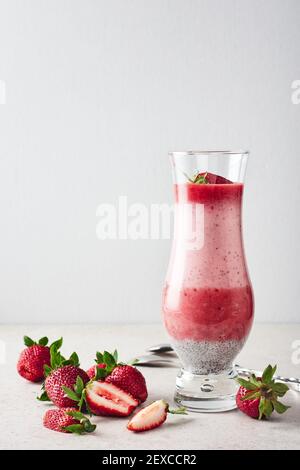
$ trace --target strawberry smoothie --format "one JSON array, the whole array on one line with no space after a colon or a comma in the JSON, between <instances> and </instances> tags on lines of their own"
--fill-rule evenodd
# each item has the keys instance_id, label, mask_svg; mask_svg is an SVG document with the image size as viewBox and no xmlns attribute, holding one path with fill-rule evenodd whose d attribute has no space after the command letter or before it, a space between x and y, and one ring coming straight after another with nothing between
<instances>
[{"instance_id":1,"label":"strawberry smoothie","mask_svg":"<svg viewBox=\"0 0 300 470\"><path fill-rule=\"evenodd\" d=\"M234 359L241 349L249 333L253 319L253 295L245 261L241 231L241 212L243 189L243 183L234 183L216 175L208 174L205 180L198 179L198 182L206 184L187 183L175 185L176 209L175 235L177 226L187 226L190 222L190 214L198 212L200 216L193 226L198 236L197 244L183 243L181 238L174 239L170 264L163 296L163 309L164 321L172 343L186 371L196 374L205 374L218 373L230 368ZM182 210L183 207L192 209L190 211Z\"/></svg>"}]
</instances>

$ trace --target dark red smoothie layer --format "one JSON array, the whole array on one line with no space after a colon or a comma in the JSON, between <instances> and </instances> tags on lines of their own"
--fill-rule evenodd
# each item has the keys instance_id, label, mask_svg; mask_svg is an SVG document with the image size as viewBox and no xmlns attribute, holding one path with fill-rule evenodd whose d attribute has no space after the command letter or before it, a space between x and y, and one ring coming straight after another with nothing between
<instances>
[{"instance_id":1,"label":"dark red smoothie layer","mask_svg":"<svg viewBox=\"0 0 300 470\"><path fill-rule=\"evenodd\" d=\"M221 202L226 200L233 201L237 200L241 200L243 192L243 183L221 184L196 184L190 183L188 184L175 184L175 198L176 202L196 203L200 203L207 204L213 202Z\"/></svg>"}]
</instances>

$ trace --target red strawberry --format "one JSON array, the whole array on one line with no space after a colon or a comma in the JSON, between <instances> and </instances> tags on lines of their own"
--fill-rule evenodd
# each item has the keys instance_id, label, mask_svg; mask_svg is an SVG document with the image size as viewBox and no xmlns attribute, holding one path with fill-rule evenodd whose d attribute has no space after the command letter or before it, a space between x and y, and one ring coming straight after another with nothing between
<instances>
[{"instance_id":1,"label":"red strawberry","mask_svg":"<svg viewBox=\"0 0 300 470\"><path fill-rule=\"evenodd\" d=\"M70 364L60 367L56 369L48 375L45 381L45 390L48 397L57 407L62 408L70 407L74 406L75 400L66 395L66 392L63 387L73 390L75 389L77 378L78 377L82 379L83 384L86 384L89 380L89 378L85 371L76 366Z\"/></svg>"},{"instance_id":2,"label":"red strawberry","mask_svg":"<svg viewBox=\"0 0 300 470\"><path fill-rule=\"evenodd\" d=\"M111 383L121 388L136 398L141 402L143 402L147 399L148 395L145 379L141 372L137 368L130 365L117 365L113 370L110 375L107 376L105 380L106 382Z\"/></svg>"},{"instance_id":3,"label":"red strawberry","mask_svg":"<svg viewBox=\"0 0 300 470\"><path fill-rule=\"evenodd\" d=\"M85 385L89 380L89 378L85 371L80 368L78 355L74 352L67 361L58 350L59 344L55 343L50 347L51 367L46 365L44 369L46 377L43 387L44 391L38 399L42 401L52 401L57 407L61 408L72 407L77 400L77 396L82 394Z\"/></svg>"},{"instance_id":4,"label":"red strawberry","mask_svg":"<svg viewBox=\"0 0 300 470\"><path fill-rule=\"evenodd\" d=\"M48 338L46 337L41 338L37 343L27 336L24 336L24 343L27 347L21 352L17 365L17 370L20 375L24 378L32 382L39 382L43 380L45 376L44 371L44 365L50 366L50 348L47 346L48 342Z\"/></svg>"},{"instance_id":5,"label":"red strawberry","mask_svg":"<svg viewBox=\"0 0 300 470\"><path fill-rule=\"evenodd\" d=\"M86 416L80 412L75 408L70 407L68 408L53 409L46 411L46 412L43 418L43 425L47 428L55 431L67 433L72 433L81 434L87 432L92 432L96 429L96 425L92 425Z\"/></svg>"},{"instance_id":6,"label":"red strawberry","mask_svg":"<svg viewBox=\"0 0 300 470\"><path fill-rule=\"evenodd\" d=\"M289 389L287 385L279 382L275 382L273 378L277 366L273 367L269 364L264 371L261 378L257 377L253 374L248 381L238 377L238 383L241 384L236 396L236 404L241 411L252 418L259 419L270 417L274 410L282 415L289 407L278 401L278 397L283 397Z\"/></svg>"},{"instance_id":7,"label":"red strawberry","mask_svg":"<svg viewBox=\"0 0 300 470\"><path fill-rule=\"evenodd\" d=\"M110 416L129 416L136 407L138 406L139 402L129 394L118 387L112 384L101 381L92 381L86 386L85 393L85 400L91 412L97 415Z\"/></svg>"},{"instance_id":8,"label":"red strawberry","mask_svg":"<svg viewBox=\"0 0 300 470\"><path fill-rule=\"evenodd\" d=\"M116 349L113 354L111 354L105 350L103 354L99 352L96 353L96 358L97 370L94 366L93 376L96 370L96 380L105 379L106 382L114 384L130 394L141 402L146 401L148 394L145 379L141 372L136 368L131 365L127 365L122 363L118 363L118 354Z\"/></svg>"},{"instance_id":9,"label":"red strawberry","mask_svg":"<svg viewBox=\"0 0 300 470\"><path fill-rule=\"evenodd\" d=\"M94 379L96 374L96 368L105 369L106 365L102 363L99 364L96 364L90 367L86 372L90 379Z\"/></svg>"},{"instance_id":10,"label":"red strawberry","mask_svg":"<svg viewBox=\"0 0 300 470\"><path fill-rule=\"evenodd\" d=\"M168 404L163 400L157 400L157 401L138 411L131 419L127 425L127 429L136 432L141 432L153 429L158 427L162 425L165 421L167 417L167 413L176 414L187 414L184 407L179 408L175 410L170 410Z\"/></svg>"},{"instance_id":11,"label":"red strawberry","mask_svg":"<svg viewBox=\"0 0 300 470\"><path fill-rule=\"evenodd\" d=\"M259 418L259 408L260 398L248 399L248 398L244 401L246 396L252 393L252 392L241 386L238 391L237 395L236 396L236 403L239 409L245 413L249 416L253 418Z\"/></svg>"},{"instance_id":12,"label":"red strawberry","mask_svg":"<svg viewBox=\"0 0 300 470\"><path fill-rule=\"evenodd\" d=\"M207 172L201 172L203 173L198 173L191 179L189 179L191 183L198 184L232 184L232 181L229 180L223 177L222 176Z\"/></svg>"}]
</instances>

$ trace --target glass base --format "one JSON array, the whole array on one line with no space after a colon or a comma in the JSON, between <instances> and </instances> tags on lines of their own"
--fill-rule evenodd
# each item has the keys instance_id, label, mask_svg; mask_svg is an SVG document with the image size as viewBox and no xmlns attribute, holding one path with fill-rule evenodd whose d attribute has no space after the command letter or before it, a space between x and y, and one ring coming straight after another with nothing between
<instances>
[{"instance_id":1,"label":"glass base","mask_svg":"<svg viewBox=\"0 0 300 470\"><path fill-rule=\"evenodd\" d=\"M218 374L200 375L194 374L183 369L181 369L176 379L176 383L175 402L181 406L185 406L188 411L199 412L222 412L232 410L236 408L236 394L239 386L235 379L238 375L233 368Z\"/></svg>"}]
</instances>

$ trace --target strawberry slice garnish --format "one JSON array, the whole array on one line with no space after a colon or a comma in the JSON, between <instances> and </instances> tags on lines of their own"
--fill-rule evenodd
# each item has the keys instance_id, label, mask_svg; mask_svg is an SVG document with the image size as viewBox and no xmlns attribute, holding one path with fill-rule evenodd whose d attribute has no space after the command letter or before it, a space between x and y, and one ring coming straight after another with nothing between
<instances>
[{"instance_id":1,"label":"strawberry slice garnish","mask_svg":"<svg viewBox=\"0 0 300 470\"><path fill-rule=\"evenodd\" d=\"M209 172L199 172L201 173L196 173L192 178L188 177L187 177L190 182L194 184L233 184L233 182L219 175L214 174Z\"/></svg>"},{"instance_id":2,"label":"strawberry slice garnish","mask_svg":"<svg viewBox=\"0 0 300 470\"><path fill-rule=\"evenodd\" d=\"M289 389L287 385L281 382L277 382L273 379L277 366L268 365L264 371L261 377L256 377L253 373L248 381L239 377L237 380L240 386L236 396L236 402L238 407L242 412L251 417L257 419L269 418L274 410L280 414L284 413L289 407L278 401L278 397L283 397Z\"/></svg>"},{"instance_id":3,"label":"strawberry slice garnish","mask_svg":"<svg viewBox=\"0 0 300 470\"><path fill-rule=\"evenodd\" d=\"M158 400L138 411L129 422L127 425L127 429L131 431L138 432L142 432L150 430L158 427L162 425L166 420L168 413L175 414L187 414L185 408L181 407L174 410L170 410L168 403L163 400Z\"/></svg>"}]
</instances>

